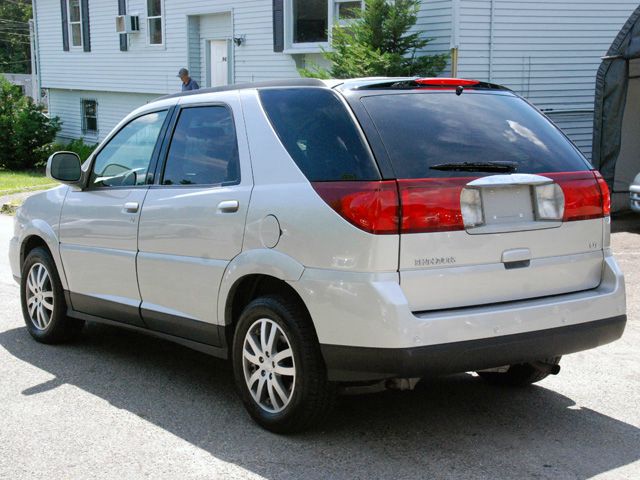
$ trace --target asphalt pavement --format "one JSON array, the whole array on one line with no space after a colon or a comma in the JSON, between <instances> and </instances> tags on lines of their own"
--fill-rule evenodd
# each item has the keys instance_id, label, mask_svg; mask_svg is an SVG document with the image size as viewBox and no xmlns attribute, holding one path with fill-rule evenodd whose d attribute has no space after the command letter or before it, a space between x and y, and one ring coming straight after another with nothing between
<instances>
[{"instance_id":1,"label":"asphalt pavement","mask_svg":"<svg viewBox=\"0 0 640 480\"><path fill-rule=\"evenodd\" d=\"M629 323L622 340L598 349L564 357L560 374L531 387L518 390L490 386L469 373L421 383L414 392L390 392L341 398L332 417L316 431L292 436L278 436L260 429L249 419L235 393L231 368L227 363L167 342L109 327L90 324L79 341L59 347L34 343L25 329L19 305L19 288L11 279L6 252L12 229L12 217L0 216L0 478L84 479L88 478L219 479L424 479L521 479L530 478L569 479L640 479L640 216L614 221L613 246L627 279Z\"/></svg>"}]
</instances>

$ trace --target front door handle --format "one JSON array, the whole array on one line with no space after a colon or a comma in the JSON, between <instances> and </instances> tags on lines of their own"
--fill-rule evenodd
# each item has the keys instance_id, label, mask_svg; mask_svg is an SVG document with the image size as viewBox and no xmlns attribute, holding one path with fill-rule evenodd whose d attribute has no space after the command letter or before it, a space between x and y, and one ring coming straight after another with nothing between
<instances>
[{"instance_id":1,"label":"front door handle","mask_svg":"<svg viewBox=\"0 0 640 480\"><path fill-rule=\"evenodd\" d=\"M138 211L139 207L139 203L137 202L128 202L124 204L124 208L123 209L125 213L135 213Z\"/></svg>"},{"instance_id":2,"label":"front door handle","mask_svg":"<svg viewBox=\"0 0 640 480\"><path fill-rule=\"evenodd\" d=\"M236 200L226 200L228 201L223 201L218 204L217 211L220 213L230 213L237 212L239 208L239 202Z\"/></svg>"}]
</instances>

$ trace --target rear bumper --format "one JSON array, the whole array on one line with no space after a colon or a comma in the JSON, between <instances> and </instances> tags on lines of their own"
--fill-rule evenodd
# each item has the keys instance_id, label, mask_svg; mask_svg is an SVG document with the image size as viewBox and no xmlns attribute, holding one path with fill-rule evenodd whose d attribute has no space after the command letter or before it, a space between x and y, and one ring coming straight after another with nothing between
<instances>
[{"instance_id":1,"label":"rear bumper","mask_svg":"<svg viewBox=\"0 0 640 480\"><path fill-rule=\"evenodd\" d=\"M309 309L329 372L330 378L337 381L370 380L394 376L420 376L483 369L570 353L595 347L614 340L622 334L626 316L626 302L624 276L608 250L604 256L602 280L597 288L573 293L464 308L422 312L413 312L401 288L397 273L380 274L346 273L329 270L306 270L299 281L291 282Z\"/></svg>"},{"instance_id":2,"label":"rear bumper","mask_svg":"<svg viewBox=\"0 0 640 480\"><path fill-rule=\"evenodd\" d=\"M620 338L626 325L626 314L610 318L568 326L489 338L410 348L394 349L322 345L321 349L328 369L330 379L338 381L349 381L397 377L408 378L441 375L489 368L544 359L576 352L601 346Z\"/></svg>"}]
</instances>

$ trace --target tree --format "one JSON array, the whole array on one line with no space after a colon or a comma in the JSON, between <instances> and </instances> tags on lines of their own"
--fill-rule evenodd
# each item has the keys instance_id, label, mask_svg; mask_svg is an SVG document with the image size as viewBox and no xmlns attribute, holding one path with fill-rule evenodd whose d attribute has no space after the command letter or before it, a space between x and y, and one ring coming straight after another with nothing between
<instances>
[{"instance_id":1,"label":"tree","mask_svg":"<svg viewBox=\"0 0 640 480\"><path fill-rule=\"evenodd\" d=\"M30 73L31 69L30 56L30 35L28 22L31 17L32 9L30 0L14 0L10 1L0 1L0 72L11 73Z\"/></svg>"},{"instance_id":2,"label":"tree","mask_svg":"<svg viewBox=\"0 0 640 480\"><path fill-rule=\"evenodd\" d=\"M0 76L0 168L7 169L29 169L42 164L49 152L51 145L60 129L60 120L56 117L52 119L43 114L44 106L35 104L30 98L23 95L20 88L7 81L4 77Z\"/></svg>"},{"instance_id":3,"label":"tree","mask_svg":"<svg viewBox=\"0 0 640 480\"><path fill-rule=\"evenodd\" d=\"M435 76L443 70L446 65L448 54L440 54L430 55L424 54L424 49L433 39L426 37L425 32L412 30L416 23L420 5L420 0L365 0L365 10L355 19L344 25L334 25L331 32L331 51L323 51L323 56L331 62L331 68L327 70L314 64L310 69L300 69L301 76L321 78L346 78L370 76Z\"/></svg>"}]
</instances>

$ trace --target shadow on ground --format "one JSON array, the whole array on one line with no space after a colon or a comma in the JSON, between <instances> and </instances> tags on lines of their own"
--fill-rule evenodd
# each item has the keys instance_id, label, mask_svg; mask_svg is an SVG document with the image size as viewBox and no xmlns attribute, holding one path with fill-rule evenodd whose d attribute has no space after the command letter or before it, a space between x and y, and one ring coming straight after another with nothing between
<instances>
[{"instance_id":1,"label":"shadow on ground","mask_svg":"<svg viewBox=\"0 0 640 480\"><path fill-rule=\"evenodd\" d=\"M471 375L460 375L421 384L415 392L393 392L364 396L343 397L328 423L314 432L287 437L273 435L260 429L249 420L235 394L231 369L227 363L164 341L109 327L90 324L77 344L61 346L40 345L31 340L24 327L0 333L0 344L12 355L54 375L55 379L22 391L25 396L36 395L64 384L71 384L141 417L221 459L271 479L290 478L445 478L449 477L482 478L568 477L588 478L640 459L640 429L588 409L576 408L571 399L540 386L519 390L491 387Z\"/></svg>"}]
</instances>

